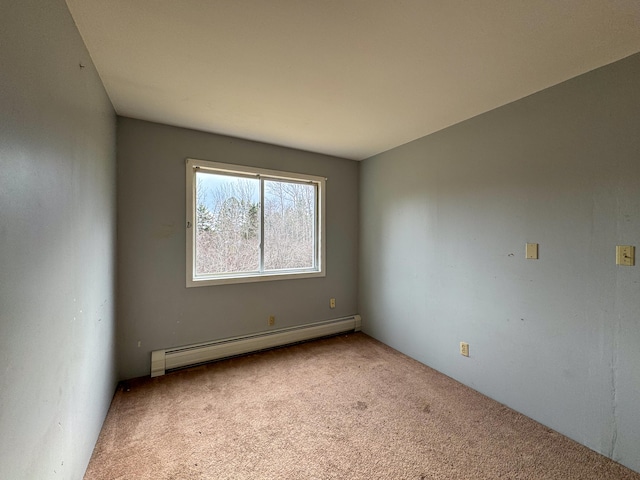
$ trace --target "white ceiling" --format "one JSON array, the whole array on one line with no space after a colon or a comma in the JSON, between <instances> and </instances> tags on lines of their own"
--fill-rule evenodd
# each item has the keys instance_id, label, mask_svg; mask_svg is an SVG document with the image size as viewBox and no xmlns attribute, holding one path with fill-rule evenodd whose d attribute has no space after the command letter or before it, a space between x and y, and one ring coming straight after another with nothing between
<instances>
[{"instance_id":1,"label":"white ceiling","mask_svg":"<svg viewBox=\"0 0 640 480\"><path fill-rule=\"evenodd\" d=\"M319 152L351 159L363 159L523 97L580 74L640 51L640 0L109 0L66 0L116 110L121 115Z\"/></svg>"}]
</instances>

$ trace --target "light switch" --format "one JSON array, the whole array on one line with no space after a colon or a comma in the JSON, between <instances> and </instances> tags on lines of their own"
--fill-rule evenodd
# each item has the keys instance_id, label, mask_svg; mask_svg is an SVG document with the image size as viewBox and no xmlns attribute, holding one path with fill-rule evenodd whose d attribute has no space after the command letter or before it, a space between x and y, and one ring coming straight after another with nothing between
<instances>
[{"instance_id":1,"label":"light switch","mask_svg":"<svg viewBox=\"0 0 640 480\"><path fill-rule=\"evenodd\" d=\"M635 246L626 245L624 246L616 246L616 264L624 266L635 266Z\"/></svg>"},{"instance_id":2,"label":"light switch","mask_svg":"<svg viewBox=\"0 0 640 480\"><path fill-rule=\"evenodd\" d=\"M538 244L536 243L527 243L526 246L526 258L529 259L538 259Z\"/></svg>"}]
</instances>

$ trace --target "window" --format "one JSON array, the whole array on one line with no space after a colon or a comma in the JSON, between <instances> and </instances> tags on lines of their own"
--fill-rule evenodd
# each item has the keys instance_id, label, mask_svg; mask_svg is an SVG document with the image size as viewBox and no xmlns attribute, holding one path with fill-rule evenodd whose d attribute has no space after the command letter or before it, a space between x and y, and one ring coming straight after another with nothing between
<instances>
[{"instance_id":1,"label":"window","mask_svg":"<svg viewBox=\"0 0 640 480\"><path fill-rule=\"evenodd\" d=\"M187 287L324 276L324 199L325 179L321 177L191 159L187 159Z\"/></svg>"}]
</instances>

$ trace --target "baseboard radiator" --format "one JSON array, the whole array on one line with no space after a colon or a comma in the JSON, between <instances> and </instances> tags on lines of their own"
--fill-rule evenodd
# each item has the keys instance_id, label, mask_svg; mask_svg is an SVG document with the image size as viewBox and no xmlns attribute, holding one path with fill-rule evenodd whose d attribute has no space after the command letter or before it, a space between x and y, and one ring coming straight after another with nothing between
<instances>
[{"instance_id":1,"label":"baseboard radiator","mask_svg":"<svg viewBox=\"0 0 640 480\"><path fill-rule=\"evenodd\" d=\"M169 349L153 351L151 355L151 377L161 376L170 370L263 350L336 334L361 330L361 318L358 314L354 316L299 326L275 330L263 333L255 334Z\"/></svg>"}]
</instances>

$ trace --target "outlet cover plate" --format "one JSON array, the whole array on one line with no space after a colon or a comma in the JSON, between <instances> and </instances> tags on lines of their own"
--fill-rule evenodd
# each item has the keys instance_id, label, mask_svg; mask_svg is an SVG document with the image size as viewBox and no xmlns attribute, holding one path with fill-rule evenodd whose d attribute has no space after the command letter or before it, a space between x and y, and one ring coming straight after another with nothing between
<instances>
[{"instance_id":1,"label":"outlet cover plate","mask_svg":"<svg viewBox=\"0 0 640 480\"><path fill-rule=\"evenodd\" d=\"M616 247L616 264L624 266L635 266L635 247L630 245L620 245Z\"/></svg>"},{"instance_id":2,"label":"outlet cover plate","mask_svg":"<svg viewBox=\"0 0 640 480\"><path fill-rule=\"evenodd\" d=\"M538 259L538 244L536 243L526 243L526 258L529 259Z\"/></svg>"}]
</instances>

